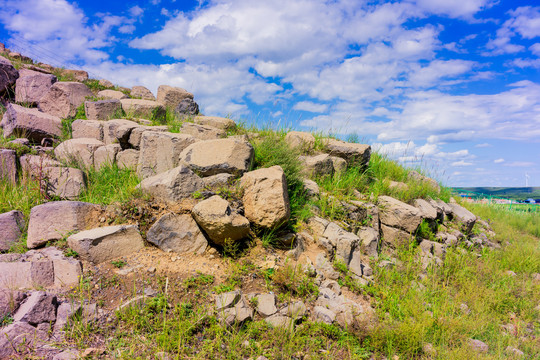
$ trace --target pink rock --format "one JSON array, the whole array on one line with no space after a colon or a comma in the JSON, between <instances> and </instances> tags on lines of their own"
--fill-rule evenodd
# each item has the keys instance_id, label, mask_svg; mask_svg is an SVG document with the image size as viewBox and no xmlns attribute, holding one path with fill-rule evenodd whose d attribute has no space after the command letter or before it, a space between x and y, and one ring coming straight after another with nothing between
<instances>
[{"instance_id":1,"label":"pink rock","mask_svg":"<svg viewBox=\"0 0 540 360\"><path fill-rule=\"evenodd\" d=\"M25 69L20 70L20 77L17 79L16 84L15 98L17 103L37 104L42 96L48 92L57 79L54 75L42 73Z\"/></svg>"},{"instance_id":2,"label":"pink rock","mask_svg":"<svg viewBox=\"0 0 540 360\"><path fill-rule=\"evenodd\" d=\"M22 134L29 140L40 143L43 138L60 137L62 133L62 127L61 120L59 117L41 112L37 109L31 108L27 108L14 104L8 104L6 112L3 117L1 124L4 130L4 137L8 137L14 134Z\"/></svg>"},{"instance_id":3,"label":"pink rock","mask_svg":"<svg viewBox=\"0 0 540 360\"><path fill-rule=\"evenodd\" d=\"M13 320L26 322L32 325L35 325L46 322L53 322L56 318L57 299L55 295L48 294L43 291L34 291L20 306L13 316Z\"/></svg>"},{"instance_id":4,"label":"pink rock","mask_svg":"<svg viewBox=\"0 0 540 360\"><path fill-rule=\"evenodd\" d=\"M38 106L40 110L46 113L63 118L75 116L79 106L84 103L85 99L93 95L89 88L84 84L76 82L56 82L50 89L40 100Z\"/></svg>"},{"instance_id":5,"label":"pink rock","mask_svg":"<svg viewBox=\"0 0 540 360\"><path fill-rule=\"evenodd\" d=\"M14 84L19 76L18 72L13 66L10 61L0 55L0 94L2 94L10 87Z\"/></svg>"},{"instance_id":6,"label":"pink rock","mask_svg":"<svg viewBox=\"0 0 540 360\"><path fill-rule=\"evenodd\" d=\"M6 180L12 184L16 184L17 178L17 159L15 150L5 149L0 149L0 180Z\"/></svg>"},{"instance_id":7,"label":"pink rock","mask_svg":"<svg viewBox=\"0 0 540 360\"><path fill-rule=\"evenodd\" d=\"M22 212L14 210L6 213L0 214L0 251L8 251L12 244L18 241L25 227L24 216Z\"/></svg>"}]
</instances>

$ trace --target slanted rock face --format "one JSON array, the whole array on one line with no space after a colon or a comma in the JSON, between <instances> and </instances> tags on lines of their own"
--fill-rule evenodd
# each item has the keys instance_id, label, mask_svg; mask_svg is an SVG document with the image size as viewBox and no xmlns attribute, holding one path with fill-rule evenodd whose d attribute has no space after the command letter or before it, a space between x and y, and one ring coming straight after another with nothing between
<instances>
[{"instance_id":1,"label":"slanted rock face","mask_svg":"<svg viewBox=\"0 0 540 360\"><path fill-rule=\"evenodd\" d=\"M189 146L180 154L180 160L192 169L204 176L209 176L221 173L228 173L236 175L240 175L248 170L253 160L254 150L250 143L244 140L234 139L220 139L214 140L200 141Z\"/></svg>"},{"instance_id":2,"label":"slanted rock face","mask_svg":"<svg viewBox=\"0 0 540 360\"><path fill-rule=\"evenodd\" d=\"M187 99L193 99L193 94L189 93L184 89L177 87L173 87L166 85L160 85L158 88L157 97L157 101L166 107L171 109L175 109L179 105L182 100Z\"/></svg>"},{"instance_id":3,"label":"slanted rock face","mask_svg":"<svg viewBox=\"0 0 540 360\"><path fill-rule=\"evenodd\" d=\"M63 199L73 200L77 199L82 192L86 189L86 177L84 172L78 169L66 167L49 167L42 169L47 182L46 187L47 194L53 196L57 196Z\"/></svg>"},{"instance_id":4,"label":"slanted rock face","mask_svg":"<svg viewBox=\"0 0 540 360\"><path fill-rule=\"evenodd\" d=\"M108 90L103 90L98 92L96 96L107 99L114 99L118 100L130 98L127 95L120 91L106 89Z\"/></svg>"},{"instance_id":5,"label":"slanted rock face","mask_svg":"<svg viewBox=\"0 0 540 360\"><path fill-rule=\"evenodd\" d=\"M30 214L28 230L27 243L28 248L36 248L50 241L59 240L70 233L86 229L89 225L101 212L101 206L89 203L74 201L57 201L47 203L33 207Z\"/></svg>"},{"instance_id":6,"label":"slanted rock face","mask_svg":"<svg viewBox=\"0 0 540 360\"><path fill-rule=\"evenodd\" d=\"M293 148L299 148L307 151L312 150L315 144L315 139L312 134L307 132L291 131L285 137L285 141Z\"/></svg>"},{"instance_id":7,"label":"slanted rock face","mask_svg":"<svg viewBox=\"0 0 540 360\"><path fill-rule=\"evenodd\" d=\"M120 225L116 226L112 226L97 228L80 232L67 238L68 246L78 253L81 259L92 262L96 264L111 260L118 257L127 255L142 249L145 245L136 225Z\"/></svg>"},{"instance_id":8,"label":"slanted rock face","mask_svg":"<svg viewBox=\"0 0 540 360\"><path fill-rule=\"evenodd\" d=\"M0 251L8 251L12 245L18 241L25 227L24 216L22 212L15 210L6 213L0 214Z\"/></svg>"},{"instance_id":9,"label":"slanted rock face","mask_svg":"<svg viewBox=\"0 0 540 360\"><path fill-rule=\"evenodd\" d=\"M115 119L103 122L103 140L105 144L121 143L119 144L124 147L128 147L129 137L130 139L131 132L139 126L136 122L124 119Z\"/></svg>"},{"instance_id":10,"label":"slanted rock face","mask_svg":"<svg viewBox=\"0 0 540 360\"><path fill-rule=\"evenodd\" d=\"M139 98L146 100L150 100L155 101L156 99L150 90L143 86L133 86L130 93L132 97Z\"/></svg>"},{"instance_id":11,"label":"slanted rock face","mask_svg":"<svg viewBox=\"0 0 540 360\"><path fill-rule=\"evenodd\" d=\"M244 217L238 214L231 209L228 202L217 195L198 203L192 210L192 215L195 220L213 242L219 245L224 245L227 239L231 241L237 241L247 236L250 229L249 221Z\"/></svg>"},{"instance_id":12,"label":"slanted rock face","mask_svg":"<svg viewBox=\"0 0 540 360\"><path fill-rule=\"evenodd\" d=\"M87 119L108 120L114 118L121 115L120 114L122 107L120 100L114 99L108 99L110 100L89 101L85 101L85 111Z\"/></svg>"},{"instance_id":13,"label":"slanted rock face","mask_svg":"<svg viewBox=\"0 0 540 360\"><path fill-rule=\"evenodd\" d=\"M452 209L452 216L454 220L456 220L462 224L462 230L466 233L470 233L477 219L476 216L466 209L459 205L451 203L447 205Z\"/></svg>"},{"instance_id":14,"label":"slanted rock face","mask_svg":"<svg viewBox=\"0 0 540 360\"><path fill-rule=\"evenodd\" d=\"M333 139L328 139L326 142L326 146L329 151L330 155L337 156L343 158L350 163L357 163L362 166L368 165L370 158L371 152L371 148L369 145L353 143L349 143Z\"/></svg>"},{"instance_id":15,"label":"slanted rock face","mask_svg":"<svg viewBox=\"0 0 540 360\"><path fill-rule=\"evenodd\" d=\"M431 221L435 221L438 217L437 209L434 207L427 201L423 199L415 199L413 203L414 206L419 209L422 218Z\"/></svg>"},{"instance_id":16,"label":"slanted rock face","mask_svg":"<svg viewBox=\"0 0 540 360\"><path fill-rule=\"evenodd\" d=\"M4 131L4 138L21 132L29 140L40 143L43 138L60 137L62 133L62 127L61 120L59 117L41 112L37 109L31 108L27 108L14 104L8 104L6 113L5 113L1 124Z\"/></svg>"},{"instance_id":17,"label":"slanted rock face","mask_svg":"<svg viewBox=\"0 0 540 360\"><path fill-rule=\"evenodd\" d=\"M150 229L147 234L147 240L161 249L165 251L171 250L178 253L195 253L200 254L204 253L208 243L205 237L190 214L178 215L170 213L161 217Z\"/></svg>"},{"instance_id":18,"label":"slanted rock face","mask_svg":"<svg viewBox=\"0 0 540 360\"><path fill-rule=\"evenodd\" d=\"M73 139L82 138L93 138L103 142L104 136L103 129L104 121L92 120L75 120L72 124L72 135Z\"/></svg>"},{"instance_id":19,"label":"slanted rock face","mask_svg":"<svg viewBox=\"0 0 540 360\"><path fill-rule=\"evenodd\" d=\"M211 116L196 116L193 120L196 124L212 126L213 127L226 130L229 129L233 128L237 125L236 124L233 120L226 118Z\"/></svg>"},{"instance_id":20,"label":"slanted rock face","mask_svg":"<svg viewBox=\"0 0 540 360\"><path fill-rule=\"evenodd\" d=\"M244 191L243 200L245 211L245 216L252 222L258 226L268 228L272 228L280 225L288 221L290 214L290 207L287 189L287 184L284 172L280 166L274 166L266 169L260 169L246 173L241 179L240 184Z\"/></svg>"},{"instance_id":21,"label":"slanted rock face","mask_svg":"<svg viewBox=\"0 0 540 360\"><path fill-rule=\"evenodd\" d=\"M4 57L0 56L0 94L2 94L10 87L14 84L19 76L19 73L11 63L11 62Z\"/></svg>"},{"instance_id":22,"label":"slanted rock face","mask_svg":"<svg viewBox=\"0 0 540 360\"><path fill-rule=\"evenodd\" d=\"M168 127L166 126L140 126L133 128L130 134L128 142L130 146L138 150L140 149L141 142L143 133L150 131L159 132L168 132Z\"/></svg>"},{"instance_id":23,"label":"slanted rock face","mask_svg":"<svg viewBox=\"0 0 540 360\"><path fill-rule=\"evenodd\" d=\"M329 155L325 154L313 156L300 156L299 159L302 163L303 167L303 171L306 175L311 176L317 176L332 175L334 172L334 167L332 159Z\"/></svg>"},{"instance_id":24,"label":"slanted rock face","mask_svg":"<svg viewBox=\"0 0 540 360\"><path fill-rule=\"evenodd\" d=\"M56 312L57 300L55 295L48 294L43 291L34 291L20 306L16 313L12 316L15 321L20 321L28 323L35 326L36 325L45 322L53 322L56 318Z\"/></svg>"},{"instance_id":25,"label":"slanted rock face","mask_svg":"<svg viewBox=\"0 0 540 360\"><path fill-rule=\"evenodd\" d=\"M94 152L100 147L106 145L102 142L93 138L78 138L76 139L71 139L63 142L55 148L54 152L57 159L68 163L74 161L88 169L94 167Z\"/></svg>"},{"instance_id":26,"label":"slanted rock face","mask_svg":"<svg viewBox=\"0 0 540 360\"><path fill-rule=\"evenodd\" d=\"M138 185L141 189L156 198L166 202L176 202L189 197L196 191L202 189L204 186L203 180L187 167L182 165L180 166L160 174L145 179Z\"/></svg>"},{"instance_id":27,"label":"slanted rock face","mask_svg":"<svg viewBox=\"0 0 540 360\"><path fill-rule=\"evenodd\" d=\"M12 184L16 184L17 178L18 178L17 173L17 159L15 150L4 149L0 149L0 181L3 180L11 183Z\"/></svg>"},{"instance_id":28,"label":"slanted rock face","mask_svg":"<svg viewBox=\"0 0 540 360\"><path fill-rule=\"evenodd\" d=\"M20 71L20 76L16 82L15 98L17 103L25 103L33 105L37 104L43 95L49 91L53 84L57 82L56 76L49 74L45 74L38 72L24 69Z\"/></svg>"},{"instance_id":29,"label":"slanted rock face","mask_svg":"<svg viewBox=\"0 0 540 360\"><path fill-rule=\"evenodd\" d=\"M224 130L205 125L200 125L192 123L187 122L182 125L180 132L191 135L199 139L204 140L208 140L217 139L225 137L226 133Z\"/></svg>"},{"instance_id":30,"label":"slanted rock face","mask_svg":"<svg viewBox=\"0 0 540 360\"><path fill-rule=\"evenodd\" d=\"M414 233L417 229L421 222L422 218L419 210L414 207L388 196L380 196L378 200L381 211L380 216L381 223L393 227L403 230L409 233Z\"/></svg>"},{"instance_id":31,"label":"slanted rock face","mask_svg":"<svg viewBox=\"0 0 540 360\"><path fill-rule=\"evenodd\" d=\"M184 150L197 141L193 136L185 134L175 134L164 132L147 131L142 134L140 145L139 170L142 178L147 178L164 172L177 167L180 163L180 156L183 150Z\"/></svg>"},{"instance_id":32,"label":"slanted rock face","mask_svg":"<svg viewBox=\"0 0 540 360\"><path fill-rule=\"evenodd\" d=\"M159 103L155 101L151 100L137 99L121 99L120 101L123 109L128 115L136 117L141 117L156 120L160 120L164 119L166 111L164 107Z\"/></svg>"},{"instance_id":33,"label":"slanted rock face","mask_svg":"<svg viewBox=\"0 0 540 360\"><path fill-rule=\"evenodd\" d=\"M75 116L78 107L83 104L87 96L93 96L93 95L89 88L84 84L77 82L56 82L50 89L39 101L38 107L42 111L49 114L63 118Z\"/></svg>"}]
</instances>

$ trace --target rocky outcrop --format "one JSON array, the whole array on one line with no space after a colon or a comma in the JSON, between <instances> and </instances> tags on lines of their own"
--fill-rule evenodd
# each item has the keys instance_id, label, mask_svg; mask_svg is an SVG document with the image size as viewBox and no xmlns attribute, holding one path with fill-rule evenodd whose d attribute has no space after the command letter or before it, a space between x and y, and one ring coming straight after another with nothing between
<instances>
[{"instance_id":1,"label":"rocky outcrop","mask_svg":"<svg viewBox=\"0 0 540 360\"><path fill-rule=\"evenodd\" d=\"M328 175L331 176L334 172L334 163L331 157L327 154L320 154L322 155L310 156L300 156L299 159L302 164L302 171L305 175L310 176L315 176L315 177Z\"/></svg>"},{"instance_id":2,"label":"rocky outcrop","mask_svg":"<svg viewBox=\"0 0 540 360\"><path fill-rule=\"evenodd\" d=\"M348 143L343 141L332 139L328 139L325 141L325 145L329 152L329 154L343 158L349 163L353 164L357 164L361 166L366 166L369 162L371 154L371 148L369 145L353 143Z\"/></svg>"},{"instance_id":3,"label":"rocky outcrop","mask_svg":"<svg viewBox=\"0 0 540 360\"><path fill-rule=\"evenodd\" d=\"M75 139L71 139L63 142L55 148L54 152L57 159L67 164L75 163L84 168L89 169L94 166L94 154L98 148L106 144L94 138L77 138Z\"/></svg>"},{"instance_id":4,"label":"rocky outcrop","mask_svg":"<svg viewBox=\"0 0 540 360\"><path fill-rule=\"evenodd\" d=\"M156 99L150 90L143 86L133 86L130 93L132 97L147 100L155 101Z\"/></svg>"},{"instance_id":5,"label":"rocky outcrop","mask_svg":"<svg viewBox=\"0 0 540 360\"><path fill-rule=\"evenodd\" d=\"M144 247L144 243L136 225L117 225L98 228L82 231L68 237L67 241L70 248L77 252L81 259L97 264L138 251Z\"/></svg>"},{"instance_id":6,"label":"rocky outcrop","mask_svg":"<svg viewBox=\"0 0 540 360\"><path fill-rule=\"evenodd\" d=\"M62 127L61 120L59 117L41 112L37 109L24 107L14 104L9 104L3 117L1 124L4 130L4 137L8 137L17 134L24 134L25 137L34 142L40 143L42 139L60 137L62 133Z\"/></svg>"},{"instance_id":7,"label":"rocky outcrop","mask_svg":"<svg viewBox=\"0 0 540 360\"><path fill-rule=\"evenodd\" d=\"M166 111L162 104L152 100L136 99L120 99L123 111L130 116L135 117L141 117L159 121L163 120L165 117Z\"/></svg>"},{"instance_id":8,"label":"rocky outcrop","mask_svg":"<svg viewBox=\"0 0 540 360\"><path fill-rule=\"evenodd\" d=\"M75 116L78 107L83 104L86 98L93 95L89 88L84 84L77 82L56 82L44 96L40 98L38 106L41 111L48 114L62 118L72 117Z\"/></svg>"},{"instance_id":9,"label":"rocky outcrop","mask_svg":"<svg viewBox=\"0 0 540 360\"><path fill-rule=\"evenodd\" d=\"M87 119L103 120L107 120L111 119L116 118L121 115L122 107L120 100L114 99L108 99L110 100L89 101L85 101L85 112Z\"/></svg>"},{"instance_id":10,"label":"rocky outcrop","mask_svg":"<svg viewBox=\"0 0 540 360\"><path fill-rule=\"evenodd\" d=\"M118 100L130 98L127 95L120 91L107 89L108 90L103 90L98 92L97 95L98 97L106 99L114 99Z\"/></svg>"},{"instance_id":11,"label":"rocky outcrop","mask_svg":"<svg viewBox=\"0 0 540 360\"><path fill-rule=\"evenodd\" d=\"M229 173L235 175L240 175L249 170L253 160L254 150L251 144L245 140L231 139L220 139L216 140L210 140L197 142L187 147L180 155L180 161L184 163L194 171L203 176L209 176L221 173Z\"/></svg>"},{"instance_id":12,"label":"rocky outcrop","mask_svg":"<svg viewBox=\"0 0 540 360\"><path fill-rule=\"evenodd\" d=\"M176 202L189 197L196 191L202 189L204 185L200 177L198 176L186 166L182 165L173 169L145 179L139 184L140 189L158 199L165 202Z\"/></svg>"},{"instance_id":13,"label":"rocky outcrop","mask_svg":"<svg viewBox=\"0 0 540 360\"><path fill-rule=\"evenodd\" d=\"M309 151L313 149L315 144L315 138L311 133L305 132L293 131L289 131L285 137L285 141L293 148L297 148L303 151Z\"/></svg>"},{"instance_id":14,"label":"rocky outcrop","mask_svg":"<svg viewBox=\"0 0 540 360\"><path fill-rule=\"evenodd\" d=\"M246 218L232 210L228 201L216 195L198 203L192 210L192 215L195 220L213 242L219 245L223 245L228 241L234 242L246 237L250 230L250 226L249 222Z\"/></svg>"},{"instance_id":15,"label":"rocky outcrop","mask_svg":"<svg viewBox=\"0 0 540 360\"><path fill-rule=\"evenodd\" d=\"M191 215L188 214L180 215L170 213L161 217L150 229L147 234L147 241L155 245L159 248L165 251L171 250L177 253L191 253L202 254L206 249L208 242Z\"/></svg>"},{"instance_id":16,"label":"rocky outcrop","mask_svg":"<svg viewBox=\"0 0 540 360\"><path fill-rule=\"evenodd\" d=\"M462 230L467 234L471 232L474 225L476 221L476 216L469 211L463 207L457 204L451 203L447 205L450 207L451 211L452 218L456 220L461 224Z\"/></svg>"},{"instance_id":17,"label":"rocky outcrop","mask_svg":"<svg viewBox=\"0 0 540 360\"><path fill-rule=\"evenodd\" d=\"M386 231L384 238L388 243L395 243L396 240L403 240L403 232L409 235L415 233L422 220L420 211L416 208L391 197L387 196L380 196L378 200L380 211L380 220L383 225L387 227L391 227L399 230L398 232Z\"/></svg>"},{"instance_id":18,"label":"rocky outcrop","mask_svg":"<svg viewBox=\"0 0 540 360\"><path fill-rule=\"evenodd\" d=\"M15 99L17 103L25 103L30 105L34 105L38 104L41 97L49 91L53 84L57 82L56 76L49 74L45 74L30 70L24 69L20 71L20 77L16 80Z\"/></svg>"},{"instance_id":19,"label":"rocky outcrop","mask_svg":"<svg viewBox=\"0 0 540 360\"><path fill-rule=\"evenodd\" d=\"M215 128L226 130L234 128L236 126L235 122L231 119L227 118L212 116L196 116L193 120L195 124L211 126Z\"/></svg>"},{"instance_id":20,"label":"rocky outcrop","mask_svg":"<svg viewBox=\"0 0 540 360\"><path fill-rule=\"evenodd\" d=\"M82 138L92 138L103 142L104 137L103 130L103 126L104 122L96 120L75 120L72 124L72 135L73 139Z\"/></svg>"},{"instance_id":21,"label":"rocky outcrop","mask_svg":"<svg viewBox=\"0 0 540 360\"><path fill-rule=\"evenodd\" d=\"M246 173L242 178L240 183L244 193L242 198L245 209L245 216L253 223L258 226L266 228L272 228L283 224L290 218L290 208L285 175L281 167L277 166L273 166L272 168L260 169Z\"/></svg>"},{"instance_id":22,"label":"rocky outcrop","mask_svg":"<svg viewBox=\"0 0 540 360\"><path fill-rule=\"evenodd\" d=\"M205 125L201 125L187 122L183 123L180 131L182 133L191 135L198 139L203 140L209 140L223 138L226 134L225 130L220 129Z\"/></svg>"},{"instance_id":23,"label":"rocky outcrop","mask_svg":"<svg viewBox=\"0 0 540 360\"><path fill-rule=\"evenodd\" d=\"M190 98L186 98L180 101L175 109L175 114L180 117L184 117L186 116L191 117L195 115L199 114L199 108L198 104L192 99Z\"/></svg>"},{"instance_id":24,"label":"rocky outcrop","mask_svg":"<svg viewBox=\"0 0 540 360\"><path fill-rule=\"evenodd\" d=\"M12 245L18 241L25 227L24 216L22 212L15 210L6 213L0 214L0 252L4 252L9 250Z\"/></svg>"},{"instance_id":25,"label":"rocky outcrop","mask_svg":"<svg viewBox=\"0 0 540 360\"><path fill-rule=\"evenodd\" d=\"M157 102L161 104L167 108L174 109L185 99L193 99L193 94L189 93L184 89L176 87L172 87L167 85L161 85L158 87L157 98Z\"/></svg>"},{"instance_id":26,"label":"rocky outcrop","mask_svg":"<svg viewBox=\"0 0 540 360\"><path fill-rule=\"evenodd\" d=\"M19 73L11 63L10 61L2 56L0 56L0 94L5 93L8 89L14 85L19 76Z\"/></svg>"},{"instance_id":27,"label":"rocky outcrop","mask_svg":"<svg viewBox=\"0 0 540 360\"><path fill-rule=\"evenodd\" d=\"M43 173L45 180L45 189L48 195L70 200L76 200L85 189L86 191L86 176L84 172L76 168L62 167L48 167L43 169Z\"/></svg>"}]
</instances>

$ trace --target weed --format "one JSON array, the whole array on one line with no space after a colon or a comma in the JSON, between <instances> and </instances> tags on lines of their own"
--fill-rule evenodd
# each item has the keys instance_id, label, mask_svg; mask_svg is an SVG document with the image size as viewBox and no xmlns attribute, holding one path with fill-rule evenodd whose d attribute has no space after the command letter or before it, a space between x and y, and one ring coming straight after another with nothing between
<instances>
[{"instance_id":1,"label":"weed","mask_svg":"<svg viewBox=\"0 0 540 360\"><path fill-rule=\"evenodd\" d=\"M74 251L74 250L70 248L68 249L64 252L64 254L65 256L70 257L77 257L79 256L78 252Z\"/></svg>"},{"instance_id":2,"label":"weed","mask_svg":"<svg viewBox=\"0 0 540 360\"><path fill-rule=\"evenodd\" d=\"M184 280L183 285L186 289L195 288L199 288L197 287L202 286L211 285L214 281L214 276L201 273L202 272L197 272L197 275Z\"/></svg>"},{"instance_id":3,"label":"weed","mask_svg":"<svg viewBox=\"0 0 540 360\"><path fill-rule=\"evenodd\" d=\"M128 263L124 260L120 259L121 260L117 260L111 261L111 263L114 267L119 268L119 269L124 267Z\"/></svg>"},{"instance_id":4,"label":"weed","mask_svg":"<svg viewBox=\"0 0 540 360\"><path fill-rule=\"evenodd\" d=\"M314 278L304 271L303 270L301 265L294 266L287 264L284 266L279 268L272 276L273 283L281 290L290 293L290 294L304 298L317 298L319 291L314 282Z\"/></svg>"}]
</instances>

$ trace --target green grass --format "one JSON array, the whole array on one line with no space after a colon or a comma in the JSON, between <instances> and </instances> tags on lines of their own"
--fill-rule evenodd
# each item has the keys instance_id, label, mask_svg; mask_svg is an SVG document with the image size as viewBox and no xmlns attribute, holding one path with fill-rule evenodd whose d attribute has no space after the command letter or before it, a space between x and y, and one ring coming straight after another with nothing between
<instances>
[{"instance_id":1,"label":"green grass","mask_svg":"<svg viewBox=\"0 0 540 360\"><path fill-rule=\"evenodd\" d=\"M517 232L523 232L540 238L540 213L534 212L515 212L506 210L497 205L478 204L464 203L463 205L477 215L489 222L493 222L494 229L497 233L506 238L511 238L516 236Z\"/></svg>"},{"instance_id":2,"label":"green grass","mask_svg":"<svg viewBox=\"0 0 540 360\"><path fill-rule=\"evenodd\" d=\"M116 164L103 166L100 170L90 169L87 170L87 190L80 195L79 200L87 202L105 205L111 204L117 202L125 202L135 197L141 197L142 195L140 191L135 188L140 183L140 179L134 171L127 169L120 169Z\"/></svg>"}]
</instances>

